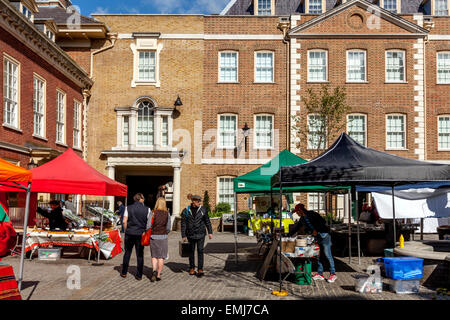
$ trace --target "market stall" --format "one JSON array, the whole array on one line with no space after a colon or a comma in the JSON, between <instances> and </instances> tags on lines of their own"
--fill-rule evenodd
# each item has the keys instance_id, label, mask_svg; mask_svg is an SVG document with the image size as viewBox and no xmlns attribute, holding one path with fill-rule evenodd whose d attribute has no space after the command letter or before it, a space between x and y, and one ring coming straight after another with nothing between
<instances>
[{"instance_id":1,"label":"market stall","mask_svg":"<svg viewBox=\"0 0 450 320\"><path fill-rule=\"evenodd\" d=\"M103 204L106 196L127 196L127 186L113 180L102 174L90 166L79 156L70 147L66 152L49 162L43 165L31 170L33 175L33 183L31 187L31 192L36 193L47 193L70 194L82 195L103 196ZM96 258L99 262L102 245L110 246L107 241L100 241L104 238L103 231L103 214L101 214L101 221L98 236L100 240L97 246L93 245L96 248L101 247ZM7 182L7 186L0 187L0 191L10 191L14 185ZM26 225L24 228L25 232L23 248L26 248L25 239L31 235ZM22 278L20 276L19 281L19 289ZM49 230L42 230L50 234ZM23 268L23 261L20 266ZM23 255L26 250L22 250Z\"/></svg>"},{"instance_id":2,"label":"market stall","mask_svg":"<svg viewBox=\"0 0 450 320\"><path fill-rule=\"evenodd\" d=\"M235 208L235 226L237 225L236 221L237 201L237 194L243 193L248 194L261 194L269 196L267 201L269 207L274 200L280 206L280 202L277 196L280 189L271 187L271 179L274 174L278 172L281 167L286 166L292 166L308 162L285 149L271 160L256 169L241 176L234 178ZM271 228L272 227L278 228L283 225L287 233L289 230L289 225L295 222L280 208L278 214L283 220L282 224L278 219L273 219L273 216L267 217L262 215L263 211L256 213L248 222L248 227L256 233L262 226ZM338 187L331 185L316 185L305 187L289 187L283 188L283 195L287 196L294 192L328 192L338 190L343 187ZM235 255L237 263L237 227L235 227Z\"/></svg>"},{"instance_id":3,"label":"market stall","mask_svg":"<svg viewBox=\"0 0 450 320\"><path fill-rule=\"evenodd\" d=\"M437 163L433 163L405 158L383 152L363 146L352 139L346 133L342 133L329 149L316 158L307 163L281 168L271 179L272 188L280 188L280 195L284 188L288 187L332 184L336 185L351 186L354 191L356 185L383 186L390 186L392 191L393 219L395 221L395 186L420 182L442 181L444 183L450 181L450 165ZM349 218L349 248L351 248L351 226ZM351 264L351 250L349 250L349 258ZM348 196L351 200L351 192ZM394 224L394 235L395 233L395 223ZM357 226L359 232L359 222Z\"/></svg>"},{"instance_id":4,"label":"market stall","mask_svg":"<svg viewBox=\"0 0 450 320\"><path fill-rule=\"evenodd\" d=\"M30 198L31 190L32 174L30 171L14 165L0 158L0 186L7 185L14 191L21 191L26 192L25 218L24 219L24 230L26 230L28 222ZM21 261L19 273L19 280L18 289L20 292L20 287L23 274L23 265L25 254L22 249L21 257ZM1 223L8 223L7 218L6 211ZM25 237L23 237L22 247L25 247ZM10 288L8 286L8 290L15 290Z\"/></svg>"}]
</instances>

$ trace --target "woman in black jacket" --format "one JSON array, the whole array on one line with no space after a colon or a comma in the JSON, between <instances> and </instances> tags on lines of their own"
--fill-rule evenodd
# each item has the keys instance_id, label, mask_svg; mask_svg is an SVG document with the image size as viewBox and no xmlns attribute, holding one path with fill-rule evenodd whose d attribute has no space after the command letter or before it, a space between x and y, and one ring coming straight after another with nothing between
<instances>
[{"instance_id":1,"label":"woman in black jacket","mask_svg":"<svg viewBox=\"0 0 450 320\"><path fill-rule=\"evenodd\" d=\"M204 276L203 266L204 260L204 253L203 253L206 230L208 231L209 239L212 239L212 226L206 209L201 206L201 197L197 195L193 195L191 199L192 201L191 205L184 209L182 213L181 226L181 232L183 241L189 241L190 247L189 263L190 265L189 275L195 275L195 248L197 245L198 263L198 269L197 276Z\"/></svg>"}]
</instances>

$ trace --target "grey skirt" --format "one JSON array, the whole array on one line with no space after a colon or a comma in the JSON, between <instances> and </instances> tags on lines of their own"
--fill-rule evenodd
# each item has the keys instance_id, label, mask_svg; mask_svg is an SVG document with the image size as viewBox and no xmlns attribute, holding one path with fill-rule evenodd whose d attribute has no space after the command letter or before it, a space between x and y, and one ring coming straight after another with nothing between
<instances>
[{"instance_id":1,"label":"grey skirt","mask_svg":"<svg viewBox=\"0 0 450 320\"><path fill-rule=\"evenodd\" d=\"M167 258L168 254L168 238L164 239L151 239L150 244L150 249L152 258L165 259Z\"/></svg>"}]
</instances>

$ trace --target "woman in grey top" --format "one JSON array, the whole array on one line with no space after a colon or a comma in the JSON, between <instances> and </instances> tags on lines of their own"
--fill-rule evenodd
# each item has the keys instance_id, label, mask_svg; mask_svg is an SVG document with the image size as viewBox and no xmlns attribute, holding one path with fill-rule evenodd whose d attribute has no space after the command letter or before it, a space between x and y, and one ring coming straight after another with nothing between
<instances>
[{"instance_id":1,"label":"woman in grey top","mask_svg":"<svg viewBox=\"0 0 450 320\"><path fill-rule=\"evenodd\" d=\"M161 280L161 272L163 268L164 261L168 256L168 234L171 228L170 217L167 208L165 199L163 197L159 197L156 202L154 210L149 218L147 227L152 227L151 236L150 247L152 258L152 265L153 271L151 281L152 282Z\"/></svg>"}]
</instances>

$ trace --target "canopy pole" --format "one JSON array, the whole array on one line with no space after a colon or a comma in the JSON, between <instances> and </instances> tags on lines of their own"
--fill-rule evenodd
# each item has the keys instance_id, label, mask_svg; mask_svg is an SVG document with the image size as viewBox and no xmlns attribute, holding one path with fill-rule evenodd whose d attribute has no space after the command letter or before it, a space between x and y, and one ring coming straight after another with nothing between
<instances>
[{"instance_id":1,"label":"canopy pole","mask_svg":"<svg viewBox=\"0 0 450 320\"><path fill-rule=\"evenodd\" d=\"M282 230L283 226L282 225L282 187L280 183L280 203L279 207L280 221L280 228L279 251L279 259L280 263L279 267L279 271L280 293L282 290L282 278L281 274L282 272L282 259L281 252L282 234Z\"/></svg>"},{"instance_id":2,"label":"canopy pole","mask_svg":"<svg viewBox=\"0 0 450 320\"><path fill-rule=\"evenodd\" d=\"M420 240L423 240L423 232L424 218L420 218Z\"/></svg>"},{"instance_id":3,"label":"canopy pole","mask_svg":"<svg viewBox=\"0 0 450 320\"><path fill-rule=\"evenodd\" d=\"M18 290L21 291L22 284L23 280L23 274L25 255L26 240L29 215L30 203L31 188L31 184L29 181L27 189L26 187L27 192L26 199L25 213L24 222L24 229L23 233L22 246L20 262L19 273L18 286Z\"/></svg>"},{"instance_id":4,"label":"canopy pole","mask_svg":"<svg viewBox=\"0 0 450 320\"><path fill-rule=\"evenodd\" d=\"M103 214L105 203L105 196L103 196L103 200L101 216L101 223L99 232L98 247L99 248L98 251L97 261L97 265L101 265L100 262L100 256L101 252L100 247L100 239L102 234L103 224Z\"/></svg>"},{"instance_id":5,"label":"canopy pole","mask_svg":"<svg viewBox=\"0 0 450 320\"><path fill-rule=\"evenodd\" d=\"M359 266L361 264L360 257L360 231L359 216L359 212L358 197L358 193L355 189L356 212L357 222L357 236L358 254L358 262Z\"/></svg>"},{"instance_id":6,"label":"canopy pole","mask_svg":"<svg viewBox=\"0 0 450 320\"><path fill-rule=\"evenodd\" d=\"M396 224L395 207L395 200L394 185L392 185L392 203L393 221L393 231L394 235L393 242L393 248L395 248L396 244Z\"/></svg>"},{"instance_id":7,"label":"canopy pole","mask_svg":"<svg viewBox=\"0 0 450 320\"><path fill-rule=\"evenodd\" d=\"M271 212L271 220L270 231L273 236L274 229L274 225L273 216L275 212L275 208L273 208L273 212L269 208L269 212ZM273 198L272 186L271 185L270 194L270 208L272 208Z\"/></svg>"},{"instance_id":8,"label":"canopy pole","mask_svg":"<svg viewBox=\"0 0 450 320\"><path fill-rule=\"evenodd\" d=\"M235 263L238 264L238 260L237 243L237 195L235 191L234 196L234 228L235 246Z\"/></svg>"},{"instance_id":9,"label":"canopy pole","mask_svg":"<svg viewBox=\"0 0 450 320\"><path fill-rule=\"evenodd\" d=\"M351 248L351 221L352 205L351 188L348 191L348 203L349 207L348 212L348 242L349 240L348 247L349 257L349 261L350 265L352 263Z\"/></svg>"}]
</instances>

